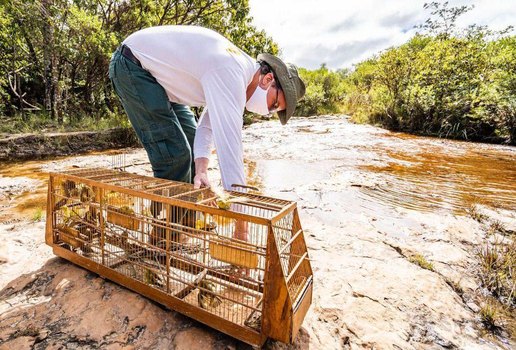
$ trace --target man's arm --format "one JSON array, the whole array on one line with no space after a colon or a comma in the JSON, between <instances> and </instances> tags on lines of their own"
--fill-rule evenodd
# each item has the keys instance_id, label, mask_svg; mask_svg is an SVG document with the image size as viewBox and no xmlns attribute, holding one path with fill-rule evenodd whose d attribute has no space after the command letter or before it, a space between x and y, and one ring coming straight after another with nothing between
<instances>
[{"instance_id":1,"label":"man's arm","mask_svg":"<svg viewBox=\"0 0 516 350\"><path fill-rule=\"evenodd\" d=\"M242 131L243 123L243 114L246 98L244 77L237 71L229 69L222 69L209 73L203 80L203 84L209 116L208 120L217 152L224 190L232 190L232 184L245 184L245 179L243 159ZM242 240L247 240L248 234L248 223L237 219L235 223L235 231L232 237ZM201 167L207 165L202 161L198 163ZM198 162L196 158L196 170Z\"/></svg>"},{"instance_id":2,"label":"man's arm","mask_svg":"<svg viewBox=\"0 0 516 350\"><path fill-rule=\"evenodd\" d=\"M243 119L243 113L245 105L245 80L241 73L238 69L222 68L205 74L202 81L213 139L217 152L223 186L225 190L232 190L231 184L245 184L245 179L243 157L242 135Z\"/></svg>"}]
</instances>

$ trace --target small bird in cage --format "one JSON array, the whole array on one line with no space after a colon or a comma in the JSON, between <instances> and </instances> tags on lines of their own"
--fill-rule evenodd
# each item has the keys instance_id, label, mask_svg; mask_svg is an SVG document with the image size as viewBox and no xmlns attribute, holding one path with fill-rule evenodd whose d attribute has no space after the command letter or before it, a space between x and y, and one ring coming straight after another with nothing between
<instances>
[{"instance_id":1,"label":"small bird in cage","mask_svg":"<svg viewBox=\"0 0 516 350\"><path fill-rule=\"evenodd\" d=\"M132 216L136 213L135 212L131 207L127 205L124 205L117 209L117 212L120 212L118 213L128 216Z\"/></svg>"},{"instance_id":2,"label":"small bird in cage","mask_svg":"<svg viewBox=\"0 0 516 350\"><path fill-rule=\"evenodd\" d=\"M71 198L75 198L79 196L79 190L74 182L70 180L67 180L63 182L62 181L61 185L63 192L65 196Z\"/></svg>"},{"instance_id":3,"label":"small bird in cage","mask_svg":"<svg viewBox=\"0 0 516 350\"><path fill-rule=\"evenodd\" d=\"M98 219L98 214L95 208L89 208L84 214L83 219L84 221L93 225L97 225Z\"/></svg>"},{"instance_id":4,"label":"small bird in cage","mask_svg":"<svg viewBox=\"0 0 516 350\"><path fill-rule=\"evenodd\" d=\"M237 202L244 202L248 201L248 198L244 197L237 196L233 196L219 189L214 189L213 191L217 197L215 201L216 204L219 209L228 210L231 208L231 204Z\"/></svg>"},{"instance_id":5,"label":"small bird in cage","mask_svg":"<svg viewBox=\"0 0 516 350\"><path fill-rule=\"evenodd\" d=\"M222 301L220 297L210 292L216 292L216 287L214 283L208 280L204 279L199 283L200 290L199 288L198 300L199 306L205 309L218 307Z\"/></svg>"},{"instance_id":6,"label":"small bird in cage","mask_svg":"<svg viewBox=\"0 0 516 350\"><path fill-rule=\"evenodd\" d=\"M92 188L86 185L84 185L81 190L80 194L80 198L81 202L90 202L94 200L95 196L95 194Z\"/></svg>"},{"instance_id":7,"label":"small bird in cage","mask_svg":"<svg viewBox=\"0 0 516 350\"><path fill-rule=\"evenodd\" d=\"M60 184L62 195L66 198L63 198L56 203L55 206L55 210L56 210L65 205L70 198L74 198L79 197L79 190L76 186L75 182L74 182L70 180L66 180Z\"/></svg>"},{"instance_id":8,"label":"small bird in cage","mask_svg":"<svg viewBox=\"0 0 516 350\"><path fill-rule=\"evenodd\" d=\"M256 329L261 329L261 315L255 312L253 312L252 315L245 320L244 324L249 327Z\"/></svg>"},{"instance_id":9,"label":"small bird in cage","mask_svg":"<svg viewBox=\"0 0 516 350\"><path fill-rule=\"evenodd\" d=\"M195 228L199 230L205 230L210 231L216 229L217 225L217 223L213 221L210 215L206 215L206 217L201 211L200 213L199 211L198 218L195 223Z\"/></svg>"},{"instance_id":10,"label":"small bird in cage","mask_svg":"<svg viewBox=\"0 0 516 350\"><path fill-rule=\"evenodd\" d=\"M158 286L163 286L163 284L158 274L150 269L146 268L144 272L144 276L143 277L144 281L146 284L150 284Z\"/></svg>"}]
</instances>

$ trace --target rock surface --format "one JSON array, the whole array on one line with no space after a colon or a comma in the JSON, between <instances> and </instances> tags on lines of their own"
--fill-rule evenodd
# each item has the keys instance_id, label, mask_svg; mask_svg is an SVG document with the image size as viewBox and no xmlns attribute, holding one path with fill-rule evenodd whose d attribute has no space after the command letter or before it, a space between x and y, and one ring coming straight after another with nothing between
<instances>
[{"instance_id":1,"label":"rock surface","mask_svg":"<svg viewBox=\"0 0 516 350\"><path fill-rule=\"evenodd\" d=\"M482 225L464 214L470 194L478 189L468 181L483 183L482 191L493 185L493 195L499 195L504 205L514 200L514 189L486 180L470 166L438 173L440 168L434 164L415 175L411 172L422 160L424 151L449 157L455 153L460 160L466 155L471 144L394 134L370 126L354 125L341 118L320 118L316 119L294 119L284 128L276 121L253 125L244 132L250 183L262 187L265 194L297 201L314 271L314 300L295 343L291 346L269 340L265 347L269 349L510 349L515 346L513 340L486 336L481 329L475 297L479 284L475 271L477 247L486 239ZM0 218L17 217L17 222L0 221L4 247L0 247L0 289L0 349L92 349L96 348L117 349L245 349L250 347L237 341L63 260L54 257L43 241L44 223L32 221L7 210L24 200L22 186L34 187L33 178L44 184L39 176L24 173L20 184L7 179L8 171L0 179L13 188L11 199L1 197ZM110 156L96 155L31 164L36 171L58 170L71 166L108 165ZM492 157L486 167L515 157L514 149L501 146L474 145ZM487 202L484 211L499 222L515 223L515 210L495 208ZM145 154L140 150L127 151L127 163L145 163ZM507 181L516 176L513 164L503 174L501 168L495 171ZM421 256L433 267L429 270L414 262L413 256ZM127 170L147 174L151 173L147 163ZM211 170L212 179L217 176L218 170L215 165ZM488 201L492 192L482 192L483 197Z\"/></svg>"},{"instance_id":2,"label":"rock surface","mask_svg":"<svg viewBox=\"0 0 516 350\"><path fill-rule=\"evenodd\" d=\"M0 294L1 300L0 341L2 349L57 349L62 347L80 349L165 349L169 348L186 349L213 349L217 346L235 348L236 341L174 312L169 311L141 296L115 284L105 280L90 272L75 266L60 258L52 258L39 270L21 277L8 284Z\"/></svg>"}]
</instances>

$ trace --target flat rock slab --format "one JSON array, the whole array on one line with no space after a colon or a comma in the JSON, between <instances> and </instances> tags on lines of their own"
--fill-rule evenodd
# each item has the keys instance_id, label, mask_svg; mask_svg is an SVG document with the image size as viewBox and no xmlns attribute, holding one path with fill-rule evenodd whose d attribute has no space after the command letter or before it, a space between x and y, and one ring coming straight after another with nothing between
<instances>
[{"instance_id":1,"label":"flat rock slab","mask_svg":"<svg viewBox=\"0 0 516 350\"><path fill-rule=\"evenodd\" d=\"M175 312L167 310L159 305L137 294L97 276L60 258L50 259L39 271L22 276L9 283L0 293L0 349L56 349L61 347L83 349L162 349L167 348L188 349L201 348L206 350L221 346L236 347L236 341Z\"/></svg>"},{"instance_id":2,"label":"flat rock slab","mask_svg":"<svg viewBox=\"0 0 516 350\"><path fill-rule=\"evenodd\" d=\"M52 258L38 271L21 276L10 282L0 293L0 349L61 349L65 347L69 349L200 349L204 350L227 349L251 349L251 347L176 312L169 310L154 302L140 295L102 278L97 275L60 258ZM305 334L298 337L294 348L302 349L307 347L309 339ZM282 349L287 345L270 341L265 348Z\"/></svg>"}]
</instances>

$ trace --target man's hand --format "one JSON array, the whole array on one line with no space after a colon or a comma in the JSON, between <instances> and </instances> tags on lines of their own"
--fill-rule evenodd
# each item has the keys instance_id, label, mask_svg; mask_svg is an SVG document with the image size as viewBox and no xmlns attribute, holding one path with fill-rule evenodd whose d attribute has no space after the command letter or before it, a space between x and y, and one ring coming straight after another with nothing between
<instances>
[{"instance_id":1,"label":"man's hand","mask_svg":"<svg viewBox=\"0 0 516 350\"><path fill-rule=\"evenodd\" d=\"M194 185L194 189L198 189L202 187L210 187L210 184L207 173L196 173L193 183Z\"/></svg>"},{"instance_id":2,"label":"man's hand","mask_svg":"<svg viewBox=\"0 0 516 350\"><path fill-rule=\"evenodd\" d=\"M203 187L210 187L210 183L208 177L207 172L209 160L208 158L199 158L195 159L195 170L196 174L193 181L194 187L196 189Z\"/></svg>"}]
</instances>

